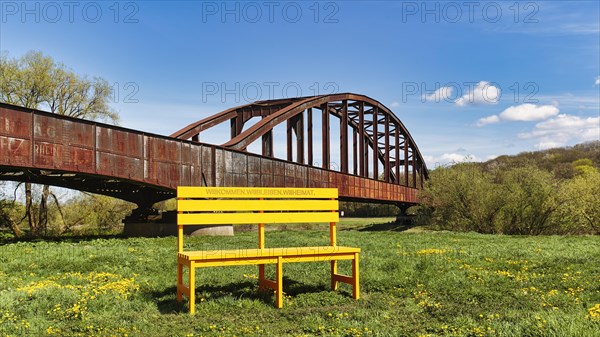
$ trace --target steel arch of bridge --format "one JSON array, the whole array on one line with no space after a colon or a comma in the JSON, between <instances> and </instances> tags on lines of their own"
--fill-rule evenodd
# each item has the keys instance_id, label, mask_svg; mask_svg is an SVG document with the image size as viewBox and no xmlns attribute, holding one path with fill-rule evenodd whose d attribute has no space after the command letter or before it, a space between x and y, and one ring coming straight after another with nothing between
<instances>
[{"instance_id":1,"label":"steel arch of bridge","mask_svg":"<svg viewBox=\"0 0 600 337\"><path fill-rule=\"evenodd\" d=\"M230 139L221 146L244 151L255 141L261 138L262 156L274 158L273 141L273 128L285 122L287 131L286 148L287 161L314 166L314 147L313 117L320 114L321 124L321 168L329 170L331 162L331 125L330 116L338 117L340 127L339 172L365 178L374 177L381 178L387 183L397 184L414 188L422 187L423 181L428 178L428 172L422 156L415 142L402 122L392 111L379 102L365 95L349 93L260 101L232 108L195 122L172 134L173 138L197 141L201 138L201 133L223 123L230 122ZM244 130L245 125L254 118L261 120ZM378 174L380 163L383 169L382 177ZM352 155L352 168L349 167L349 155ZM352 135L352 144L348 142L348 134ZM371 160L368 152L371 151ZM294 159L294 146L296 155Z\"/></svg>"}]
</instances>

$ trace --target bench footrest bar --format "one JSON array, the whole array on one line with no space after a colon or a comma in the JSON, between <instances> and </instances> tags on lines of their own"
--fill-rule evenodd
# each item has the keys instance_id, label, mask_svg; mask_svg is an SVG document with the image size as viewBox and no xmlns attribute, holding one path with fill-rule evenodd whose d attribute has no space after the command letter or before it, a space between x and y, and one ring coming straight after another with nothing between
<instances>
[{"instance_id":1,"label":"bench footrest bar","mask_svg":"<svg viewBox=\"0 0 600 337\"><path fill-rule=\"evenodd\" d=\"M352 285L354 282L354 278L346 275L337 274L333 274L332 277L333 280L339 282L347 283Z\"/></svg>"},{"instance_id":2,"label":"bench footrest bar","mask_svg":"<svg viewBox=\"0 0 600 337\"><path fill-rule=\"evenodd\" d=\"M190 288L183 285L178 285L178 292L189 297L190 293Z\"/></svg>"},{"instance_id":3,"label":"bench footrest bar","mask_svg":"<svg viewBox=\"0 0 600 337\"><path fill-rule=\"evenodd\" d=\"M277 290L277 285L276 281L267 279L266 279L259 281L259 288L266 288L274 290Z\"/></svg>"}]
</instances>

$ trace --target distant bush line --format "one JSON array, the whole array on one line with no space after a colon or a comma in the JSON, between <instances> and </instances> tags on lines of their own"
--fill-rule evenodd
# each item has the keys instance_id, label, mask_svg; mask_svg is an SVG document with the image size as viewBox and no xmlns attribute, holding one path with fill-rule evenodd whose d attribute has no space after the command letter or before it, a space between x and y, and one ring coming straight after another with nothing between
<instances>
[{"instance_id":1,"label":"distant bush line","mask_svg":"<svg viewBox=\"0 0 600 337\"><path fill-rule=\"evenodd\" d=\"M419 196L422 203L416 210L416 223L446 230L523 235L558 234L600 234L600 142L592 142L572 147L525 153L514 156L503 156L484 163L461 163L432 170L430 176Z\"/></svg>"}]
</instances>

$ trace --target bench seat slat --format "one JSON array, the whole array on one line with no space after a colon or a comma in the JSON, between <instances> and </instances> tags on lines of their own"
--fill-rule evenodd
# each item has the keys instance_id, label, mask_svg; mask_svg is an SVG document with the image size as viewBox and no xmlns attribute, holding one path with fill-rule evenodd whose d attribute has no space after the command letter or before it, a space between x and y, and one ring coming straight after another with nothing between
<instances>
[{"instance_id":1,"label":"bench seat slat","mask_svg":"<svg viewBox=\"0 0 600 337\"><path fill-rule=\"evenodd\" d=\"M197 267L227 266L238 265L272 264L277 263L277 257L281 256L284 262L309 262L339 260L350 260L354 258L354 254L360 252L359 248L350 247L330 246L323 246L319 247L299 247L256 249L225 250L203 251L191 251L178 253L178 259L185 261L194 261L198 263Z\"/></svg>"},{"instance_id":2,"label":"bench seat slat","mask_svg":"<svg viewBox=\"0 0 600 337\"><path fill-rule=\"evenodd\" d=\"M178 225L227 224L248 224L267 223L271 224L276 223L288 224L297 223L318 223L339 222L339 212L283 212L279 213L178 213Z\"/></svg>"},{"instance_id":3,"label":"bench seat slat","mask_svg":"<svg viewBox=\"0 0 600 337\"><path fill-rule=\"evenodd\" d=\"M191 251L179 252L177 256L184 256L193 259L233 258L267 257L286 256L294 256L336 253L353 253L360 252L360 248L339 246L315 246L311 247L291 247L275 248L253 249L212 250L198 251Z\"/></svg>"},{"instance_id":4,"label":"bench seat slat","mask_svg":"<svg viewBox=\"0 0 600 337\"><path fill-rule=\"evenodd\" d=\"M228 199L222 200L189 200L178 200L177 209L182 212L193 211L191 212L212 211L327 211L338 210L338 200L303 200L299 199L291 200L232 200Z\"/></svg>"},{"instance_id":5,"label":"bench seat slat","mask_svg":"<svg viewBox=\"0 0 600 337\"><path fill-rule=\"evenodd\" d=\"M207 267L239 266L246 265L276 264L279 257L258 257L256 258L221 259L203 260L192 260L180 259L182 263L194 261L196 268ZM339 254L318 255L312 256L285 256L281 258L283 263L319 262L341 260L354 260L354 254L348 253L341 253Z\"/></svg>"}]
</instances>

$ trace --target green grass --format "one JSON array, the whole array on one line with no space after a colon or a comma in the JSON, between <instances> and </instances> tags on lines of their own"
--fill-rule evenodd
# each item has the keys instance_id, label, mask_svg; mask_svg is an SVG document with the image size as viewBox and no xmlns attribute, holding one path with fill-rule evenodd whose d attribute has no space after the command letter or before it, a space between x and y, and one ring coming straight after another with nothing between
<instances>
[{"instance_id":1,"label":"green grass","mask_svg":"<svg viewBox=\"0 0 600 337\"><path fill-rule=\"evenodd\" d=\"M273 295L256 293L256 266L199 269L197 314L191 318L186 312L186 306L175 299L176 241L175 237L148 239L135 238L81 239L11 243L0 246L0 336L339 336L600 336L600 237L518 237L442 232L406 233L385 225L363 226L358 222L350 225L355 229L338 231L338 244L361 247L361 300L354 301L346 284L337 292L329 291L328 263L284 264L285 307L279 311L273 307ZM301 231L271 231L267 233L267 247L327 244L327 231L315 230ZM256 233L248 232L231 237L194 237L187 240L190 246L208 249L256 246ZM342 271L348 272L349 264L341 263Z\"/></svg>"}]
</instances>

